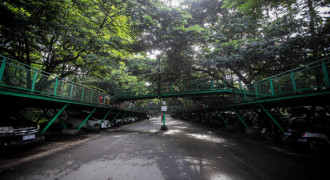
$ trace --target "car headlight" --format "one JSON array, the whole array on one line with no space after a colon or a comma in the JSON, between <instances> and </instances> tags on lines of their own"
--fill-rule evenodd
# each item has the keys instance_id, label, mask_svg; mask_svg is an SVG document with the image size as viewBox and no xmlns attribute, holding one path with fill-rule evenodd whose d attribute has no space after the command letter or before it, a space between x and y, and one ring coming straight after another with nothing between
<instances>
[{"instance_id":1,"label":"car headlight","mask_svg":"<svg viewBox=\"0 0 330 180\"><path fill-rule=\"evenodd\" d=\"M13 127L0 127L0 133L13 133L14 131Z\"/></svg>"}]
</instances>

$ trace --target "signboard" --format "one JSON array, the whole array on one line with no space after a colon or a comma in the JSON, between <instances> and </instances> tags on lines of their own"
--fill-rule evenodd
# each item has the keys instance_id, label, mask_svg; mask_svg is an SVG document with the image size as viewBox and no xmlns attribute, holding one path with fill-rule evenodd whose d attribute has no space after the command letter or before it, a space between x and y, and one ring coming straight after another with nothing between
<instances>
[{"instance_id":1,"label":"signboard","mask_svg":"<svg viewBox=\"0 0 330 180\"><path fill-rule=\"evenodd\" d=\"M162 106L161 109L161 111L167 111L167 106Z\"/></svg>"}]
</instances>

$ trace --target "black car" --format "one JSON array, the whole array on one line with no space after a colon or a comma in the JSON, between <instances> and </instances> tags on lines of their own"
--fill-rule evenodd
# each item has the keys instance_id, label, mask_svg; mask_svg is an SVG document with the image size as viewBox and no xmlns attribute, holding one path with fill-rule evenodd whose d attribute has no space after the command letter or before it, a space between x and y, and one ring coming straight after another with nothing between
<instances>
[{"instance_id":1,"label":"black car","mask_svg":"<svg viewBox=\"0 0 330 180\"><path fill-rule=\"evenodd\" d=\"M21 145L39 142L42 142L44 139L44 137L40 137L39 134L40 126L32 121L27 120L22 118L16 118L10 117L12 118L2 119L0 121L0 148L9 147L15 145Z\"/></svg>"}]
</instances>

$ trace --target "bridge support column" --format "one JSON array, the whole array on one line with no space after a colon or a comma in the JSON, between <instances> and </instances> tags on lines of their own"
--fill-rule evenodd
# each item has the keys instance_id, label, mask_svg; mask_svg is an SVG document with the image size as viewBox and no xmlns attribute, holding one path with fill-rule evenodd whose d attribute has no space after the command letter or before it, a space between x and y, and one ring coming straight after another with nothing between
<instances>
[{"instance_id":1,"label":"bridge support column","mask_svg":"<svg viewBox=\"0 0 330 180\"><path fill-rule=\"evenodd\" d=\"M83 122L78 128L79 131L82 127L87 121L95 111L97 108L94 108L86 118Z\"/></svg>"},{"instance_id":2,"label":"bridge support column","mask_svg":"<svg viewBox=\"0 0 330 180\"><path fill-rule=\"evenodd\" d=\"M267 110L263 105L259 104L258 103L259 106L267 115L276 125L281 131L281 132L285 132L285 130L283 128L276 120Z\"/></svg>"},{"instance_id":3,"label":"bridge support column","mask_svg":"<svg viewBox=\"0 0 330 180\"><path fill-rule=\"evenodd\" d=\"M112 110L111 108L102 119L98 126L102 126L101 125L103 122L111 112Z\"/></svg>"},{"instance_id":4,"label":"bridge support column","mask_svg":"<svg viewBox=\"0 0 330 180\"><path fill-rule=\"evenodd\" d=\"M271 90L271 96L274 96L274 92L273 81L271 77L269 81Z\"/></svg>"},{"instance_id":5,"label":"bridge support column","mask_svg":"<svg viewBox=\"0 0 330 180\"><path fill-rule=\"evenodd\" d=\"M236 116L241 122L245 127L245 128L249 128L241 116L239 115L237 111L233 109L233 111L234 111Z\"/></svg>"},{"instance_id":6,"label":"bridge support column","mask_svg":"<svg viewBox=\"0 0 330 180\"><path fill-rule=\"evenodd\" d=\"M3 58L0 68L0 83L1 83L3 75L5 71L6 63L6 58Z\"/></svg>"},{"instance_id":7,"label":"bridge support column","mask_svg":"<svg viewBox=\"0 0 330 180\"><path fill-rule=\"evenodd\" d=\"M67 127L63 121L64 120L60 120L60 122L65 130L67 130Z\"/></svg>"},{"instance_id":8,"label":"bridge support column","mask_svg":"<svg viewBox=\"0 0 330 180\"><path fill-rule=\"evenodd\" d=\"M124 119L126 115L128 112L127 110L122 117L121 119Z\"/></svg>"},{"instance_id":9,"label":"bridge support column","mask_svg":"<svg viewBox=\"0 0 330 180\"><path fill-rule=\"evenodd\" d=\"M52 124L59 116L68 106L70 104L67 104L62 107L62 108L53 118L46 126L42 131L41 134L42 136Z\"/></svg>"},{"instance_id":10,"label":"bridge support column","mask_svg":"<svg viewBox=\"0 0 330 180\"><path fill-rule=\"evenodd\" d=\"M228 123L221 114L220 112L219 115L219 116L226 126L227 124L228 126Z\"/></svg>"},{"instance_id":11,"label":"bridge support column","mask_svg":"<svg viewBox=\"0 0 330 180\"><path fill-rule=\"evenodd\" d=\"M329 74L328 73L327 67L324 60L322 62L322 69L326 85L327 88L329 88L330 86Z\"/></svg>"},{"instance_id":12,"label":"bridge support column","mask_svg":"<svg viewBox=\"0 0 330 180\"><path fill-rule=\"evenodd\" d=\"M296 88L295 78L294 73L295 72L291 71L291 78L293 90L293 91L295 94L297 89Z\"/></svg>"},{"instance_id":13,"label":"bridge support column","mask_svg":"<svg viewBox=\"0 0 330 180\"><path fill-rule=\"evenodd\" d=\"M163 122L163 125L161 126L161 130L165 131L168 130L168 129L165 123L166 118L165 117L165 111L163 111L163 120L162 118Z\"/></svg>"},{"instance_id":14,"label":"bridge support column","mask_svg":"<svg viewBox=\"0 0 330 180\"><path fill-rule=\"evenodd\" d=\"M37 78L37 70L32 71L34 72L33 78L31 86L31 92L33 93L35 89L36 82Z\"/></svg>"},{"instance_id":15,"label":"bridge support column","mask_svg":"<svg viewBox=\"0 0 330 180\"><path fill-rule=\"evenodd\" d=\"M112 120L111 123L111 124L115 121L121 112L121 109Z\"/></svg>"}]
</instances>

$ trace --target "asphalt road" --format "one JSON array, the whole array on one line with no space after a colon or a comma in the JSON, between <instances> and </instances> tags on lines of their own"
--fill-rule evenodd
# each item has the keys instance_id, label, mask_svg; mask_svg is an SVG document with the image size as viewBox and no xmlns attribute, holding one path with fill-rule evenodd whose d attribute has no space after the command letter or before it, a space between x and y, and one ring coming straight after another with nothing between
<instances>
[{"instance_id":1,"label":"asphalt road","mask_svg":"<svg viewBox=\"0 0 330 180\"><path fill-rule=\"evenodd\" d=\"M170 180L193 179L219 180L244 179L258 180L273 179L279 180L290 179L328 179L327 168L328 162L301 155L248 138L239 139L220 134L208 128L173 119L167 117L168 131L160 131L161 123L160 118L155 118L123 126L116 129L108 129L101 132L85 135L64 141L51 142L30 150L18 156L12 155L0 161L0 180L11 179L40 179L87 180L91 179L112 180L151 180L166 179Z\"/></svg>"}]
</instances>

